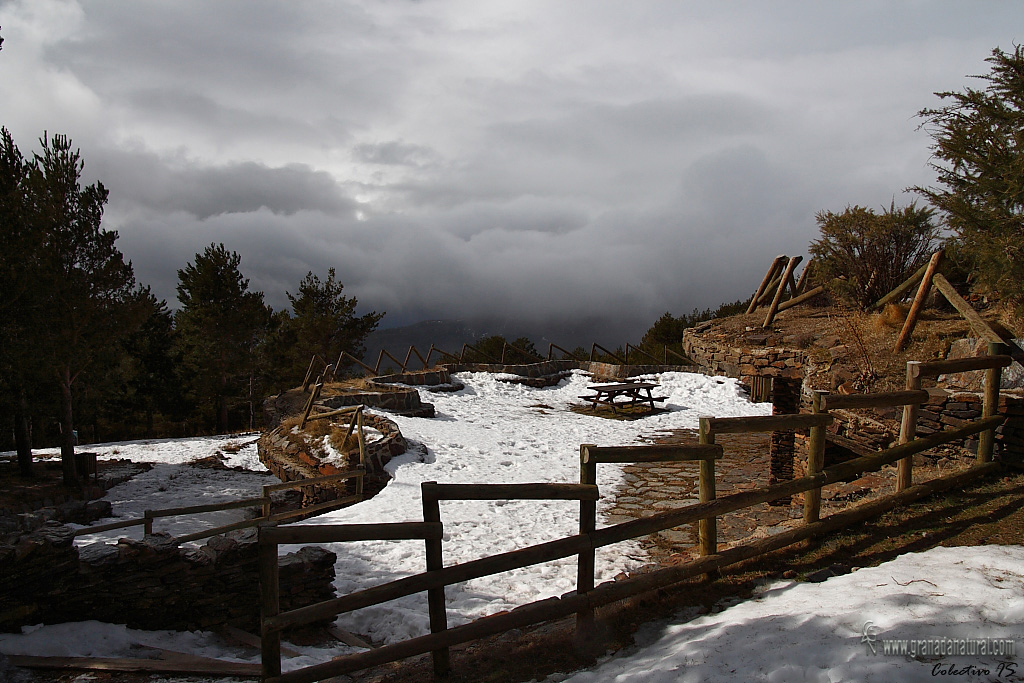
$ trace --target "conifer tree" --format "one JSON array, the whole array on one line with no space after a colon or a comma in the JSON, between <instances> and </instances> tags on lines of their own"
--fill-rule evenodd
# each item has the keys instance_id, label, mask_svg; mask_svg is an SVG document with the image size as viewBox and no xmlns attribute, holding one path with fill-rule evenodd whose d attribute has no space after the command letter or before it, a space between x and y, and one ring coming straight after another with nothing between
<instances>
[{"instance_id":1,"label":"conifer tree","mask_svg":"<svg viewBox=\"0 0 1024 683\"><path fill-rule=\"evenodd\" d=\"M254 401L253 384L258 375L259 348L273 313L264 302L262 291L249 291L249 280L239 272L241 257L221 244L211 244L201 253L196 254L194 262L178 271L179 282L177 292L181 306L175 317L179 349L182 355L182 372L190 397L221 433L228 431L230 410L240 404Z\"/></svg>"},{"instance_id":2,"label":"conifer tree","mask_svg":"<svg viewBox=\"0 0 1024 683\"><path fill-rule=\"evenodd\" d=\"M987 61L991 67L990 73L975 77L986 83L983 89L967 88L961 92L938 92L936 96L948 103L941 107L924 109L918 114L926 120L922 126L934 139L932 168L937 172L939 187L915 188L943 213L947 224L957 235L964 248L958 251L972 260L981 284L990 291L998 292L1015 306L1019 315L1024 316L1024 47L1017 45L1011 53L995 48Z\"/></svg>"}]
</instances>

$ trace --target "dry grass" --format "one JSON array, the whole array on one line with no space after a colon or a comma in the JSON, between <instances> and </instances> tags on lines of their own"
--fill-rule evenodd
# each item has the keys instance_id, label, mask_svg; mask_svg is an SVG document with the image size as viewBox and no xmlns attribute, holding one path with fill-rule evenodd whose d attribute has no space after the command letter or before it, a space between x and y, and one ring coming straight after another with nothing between
<instances>
[{"instance_id":1,"label":"dry grass","mask_svg":"<svg viewBox=\"0 0 1024 683\"><path fill-rule=\"evenodd\" d=\"M887 304L881 313L876 316L875 321L879 330L892 329L902 329L907 317L908 311L908 307L902 304Z\"/></svg>"}]
</instances>

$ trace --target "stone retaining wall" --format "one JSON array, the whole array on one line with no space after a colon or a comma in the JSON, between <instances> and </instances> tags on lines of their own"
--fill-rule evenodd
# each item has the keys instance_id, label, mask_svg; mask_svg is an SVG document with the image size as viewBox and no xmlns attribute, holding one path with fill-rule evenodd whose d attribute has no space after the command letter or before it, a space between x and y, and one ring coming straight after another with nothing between
<instances>
[{"instance_id":1,"label":"stone retaining wall","mask_svg":"<svg viewBox=\"0 0 1024 683\"><path fill-rule=\"evenodd\" d=\"M349 391L342 393L320 398L317 404L336 409L348 406L359 405L387 410L399 414L417 417L434 417L434 405L421 401L419 392L416 388L387 385L382 385L380 390Z\"/></svg>"},{"instance_id":2,"label":"stone retaining wall","mask_svg":"<svg viewBox=\"0 0 1024 683\"><path fill-rule=\"evenodd\" d=\"M749 385L751 377L758 376L781 377L791 379L802 379L808 359L806 353L798 349L779 347L734 346L714 340L705 339L687 329L683 339L684 351L688 357L695 361L702 372L709 375L723 375L739 379Z\"/></svg>"},{"instance_id":3,"label":"stone retaining wall","mask_svg":"<svg viewBox=\"0 0 1024 683\"><path fill-rule=\"evenodd\" d=\"M73 543L74 530L53 520L30 532L8 535L0 546L0 631L15 631L25 625L96 619L142 629L198 630L229 624L258 634L259 610L258 546L255 528L214 537L200 548L180 548L168 534L156 533L142 540L122 539L115 544L99 542L77 548ZM334 597L335 554L314 546L280 557L281 609L293 609Z\"/></svg>"},{"instance_id":4,"label":"stone retaining wall","mask_svg":"<svg viewBox=\"0 0 1024 683\"><path fill-rule=\"evenodd\" d=\"M316 455L288 438L285 428L278 427L261 436L257 444L259 458L277 478L284 482L296 481L339 473L341 469L330 463L321 462ZM405 452L408 445L397 424L384 416L364 412L364 426L375 428L383 435L381 439L365 444L367 475L382 473L386 464L395 456ZM313 485L302 487L303 496L302 505L307 506L336 499L347 494L347 481L320 485Z\"/></svg>"}]
</instances>

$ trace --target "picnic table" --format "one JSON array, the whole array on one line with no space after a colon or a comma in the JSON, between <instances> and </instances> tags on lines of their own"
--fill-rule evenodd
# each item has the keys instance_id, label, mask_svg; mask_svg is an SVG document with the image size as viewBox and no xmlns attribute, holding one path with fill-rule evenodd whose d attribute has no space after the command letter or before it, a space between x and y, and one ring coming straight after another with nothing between
<instances>
[{"instance_id":1,"label":"picnic table","mask_svg":"<svg viewBox=\"0 0 1024 683\"><path fill-rule=\"evenodd\" d=\"M619 408L629 407L633 408L640 404L649 404L651 411L655 411L655 403L665 402L668 397L656 397L652 395L652 390L660 385L648 382L634 382L628 381L619 383L590 385L587 389L595 393L580 398L591 402L592 408L596 411L598 404L610 406L616 414ZM616 401L620 398L624 399Z\"/></svg>"}]
</instances>

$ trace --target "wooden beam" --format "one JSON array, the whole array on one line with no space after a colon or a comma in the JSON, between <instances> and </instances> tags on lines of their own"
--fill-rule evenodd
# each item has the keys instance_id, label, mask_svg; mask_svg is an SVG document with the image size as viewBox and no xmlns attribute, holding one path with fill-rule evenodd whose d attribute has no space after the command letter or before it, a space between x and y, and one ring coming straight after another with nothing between
<instances>
[{"instance_id":1,"label":"wooden beam","mask_svg":"<svg viewBox=\"0 0 1024 683\"><path fill-rule=\"evenodd\" d=\"M944 256L944 250L940 250L933 254L928 264L900 335L893 349L893 353L900 353L909 341L915 327L920 312L923 308L934 275Z\"/></svg>"},{"instance_id":2,"label":"wooden beam","mask_svg":"<svg viewBox=\"0 0 1024 683\"><path fill-rule=\"evenodd\" d=\"M930 397L929 392L924 390L915 391L910 390L906 391L879 393L853 394L844 395L838 394L827 394L822 397L823 410L863 408L875 408L901 406L909 404L917 404L926 403Z\"/></svg>"},{"instance_id":3,"label":"wooden beam","mask_svg":"<svg viewBox=\"0 0 1024 683\"><path fill-rule=\"evenodd\" d=\"M748 314L753 313L757 308L759 299L764 293L770 282L780 268L782 263L787 257L784 255L778 255L773 261L769 269L758 288L753 296L746 312Z\"/></svg>"},{"instance_id":4,"label":"wooden beam","mask_svg":"<svg viewBox=\"0 0 1024 683\"><path fill-rule=\"evenodd\" d=\"M584 454L585 462L604 463L670 462L694 461L708 459L721 459L723 455L722 446L716 444L660 445L646 446L622 446L610 447L588 446Z\"/></svg>"},{"instance_id":5,"label":"wooden beam","mask_svg":"<svg viewBox=\"0 0 1024 683\"><path fill-rule=\"evenodd\" d=\"M938 290L961 315L966 319L977 334L986 341L992 343L1003 343L1003 339L970 305L955 289L941 273L936 273L933 277L933 282Z\"/></svg>"},{"instance_id":6,"label":"wooden beam","mask_svg":"<svg viewBox=\"0 0 1024 683\"><path fill-rule=\"evenodd\" d=\"M251 678L261 676L261 668L259 664L231 662L202 657L183 656L170 659L87 657L55 657L20 655L10 655L6 658L12 665L23 668L99 671L169 673L230 676Z\"/></svg>"},{"instance_id":7,"label":"wooden beam","mask_svg":"<svg viewBox=\"0 0 1024 683\"><path fill-rule=\"evenodd\" d=\"M709 418L710 430L716 434L784 431L808 429L815 426L826 426L833 421L833 417L826 414L788 414L784 415L750 416L725 418Z\"/></svg>"},{"instance_id":8,"label":"wooden beam","mask_svg":"<svg viewBox=\"0 0 1024 683\"><path fill-rule=\"evenodd\" d=\"M1007 355L996 355L946 360L930 361L917 363L914 367L916 372L922 377L935 377L946 374L1007 367L1013 363L1013 359Z\"/></svg>"},{"instance_id":9,"label":"wooden beam","mask_svg":"<svg viewBox=\"0 0 1024 683\"><path fill-rule=\"evenodd\" d=\"M801 304L825 292L826 287L822 285L814 288L787 301L779 304L777 312L781 312L783 311Z\"/></svg>"},{"instance_id":10,"label":"wooden beam","mask_svg":"<svg viewBox=\"0 0 1024 683\"><path fill-rule=\"evenodd\" d=\"M792 276L793 271L802 259L802 256L797 256L790 259L781 280L763 324L762 327L768 327L773 322L782 298L786 284Z\"/></svg>"},{"instance_id":11,"label":"wooden beam","mask_svg":"<svg viewBox=\"0 0 1024 683\"><path fill-rule=\"evenodd\" d=\"M559 483L478 484L439 484L435 482L422 482L421 489L423 496L439 500L598 500L600 496L597 486L593 485Z\"/></svg>"},{"instance_id":12,"label":"wooden beam","mask_svg":"<svg viewBox=\"0 0 1024 683\"><path fill-rule=\"evenodd\" d=\"M927 263L920 267L917 271L906 280L871 306L869 310L879 309L890 303L897 301L903 297L909 290L920 282L928 267Z\"/></svg>"}]
</instances>

